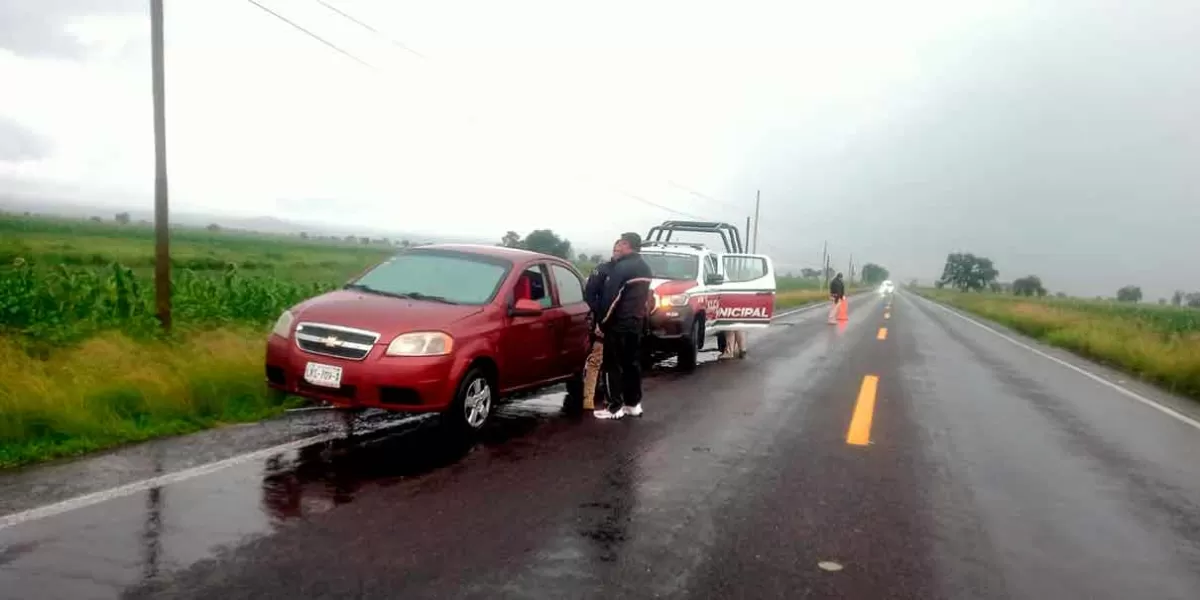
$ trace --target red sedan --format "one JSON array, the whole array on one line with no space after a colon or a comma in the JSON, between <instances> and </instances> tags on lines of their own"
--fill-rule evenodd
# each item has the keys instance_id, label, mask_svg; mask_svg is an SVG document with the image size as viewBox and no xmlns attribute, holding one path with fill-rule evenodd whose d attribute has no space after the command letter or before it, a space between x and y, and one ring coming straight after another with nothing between
<instances>
[{"instance_id":1,"label":"red sedan","mask_svg":"<svg viewBox=\"0 0 1200 600\"><path fill-rule=\"evenodd\" d=\"M272 331L266 353L266 378L270 388L346 408L375 408L408 412L440 412L448 424L471 431L483 428L499 399L564 382L568 384L568 399L578 398L581 370L587 353L588 322L581 275L567 260L511 248L467 245L431 245L406 250L382 262L340 289L305 301L281 314Z\"/></svg>"}]
</instances>

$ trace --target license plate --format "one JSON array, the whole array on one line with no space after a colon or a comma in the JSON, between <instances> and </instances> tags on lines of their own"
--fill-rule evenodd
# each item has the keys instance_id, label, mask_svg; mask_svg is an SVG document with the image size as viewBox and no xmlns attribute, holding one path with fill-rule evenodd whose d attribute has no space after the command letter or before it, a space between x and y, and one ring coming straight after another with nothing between
<instances>
[{"instance_id":1,"label":"license plate","mask_svg":"<svg viewBox=\"0 0 1200 600\"><path fill-rule=\"evenodd\" d=\"M332 388L339 388L341 384L342 371L341 367L309 362L307 364L304 377L307 382L313 385Z\"/></svg>"}]
</instances>

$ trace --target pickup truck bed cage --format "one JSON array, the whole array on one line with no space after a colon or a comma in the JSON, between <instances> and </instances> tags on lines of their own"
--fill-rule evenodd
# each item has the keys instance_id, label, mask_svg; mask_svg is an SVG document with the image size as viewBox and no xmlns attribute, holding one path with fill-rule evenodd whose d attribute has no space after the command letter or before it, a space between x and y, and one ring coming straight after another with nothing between
<instances>
[{"instance_id":1,"label":"pickup truck bed cage","mask_svg":"<svg viewBox=\"0 0 1200 600\"><path fill-rule=\"evenodd\" d=\"M744 250L738 229L731 224L720 222L668 220L657 226L652 227L645 238L649 244L659 245L669 243L673 234L677 232L710 233L720 235L727 253L742 253Z\"/></svg>"}]
</instances>

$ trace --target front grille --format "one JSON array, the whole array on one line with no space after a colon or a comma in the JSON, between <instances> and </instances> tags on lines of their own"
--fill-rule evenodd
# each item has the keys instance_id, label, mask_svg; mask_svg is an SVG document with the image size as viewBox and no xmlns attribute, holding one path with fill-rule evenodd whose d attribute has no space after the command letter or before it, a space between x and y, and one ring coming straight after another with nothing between
<instances>
[{"instance_id":1,"label":"front grille","mask_svg":"<svg viewBox=\"0 0 1200 600\"><path fill-rule=\"evenodd\" d=\"M294 336L298 347L307 352L351 360L363 360L370 352L381 334L373 332L333 325L314 323L302 323L297 326Z\"/></svg>"}]
</instances>

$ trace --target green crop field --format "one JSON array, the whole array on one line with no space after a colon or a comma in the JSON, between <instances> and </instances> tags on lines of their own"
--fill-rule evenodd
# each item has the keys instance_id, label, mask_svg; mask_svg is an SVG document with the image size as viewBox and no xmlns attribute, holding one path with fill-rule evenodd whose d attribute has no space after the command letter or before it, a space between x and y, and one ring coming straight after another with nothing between
<instances>
[{"instance_id":1,"label":"green crop field","mask_svg":"<svg viewBox=\"0 0 1200 600\"><path fill-rule=\"evenodd\" d=\"M1124 370L1176 393L1200 399L1200 309L1077 299L1035 298L939 290L919 290L926 296L995 321L1045 342Z\"/></svg>"}]
</instances>

